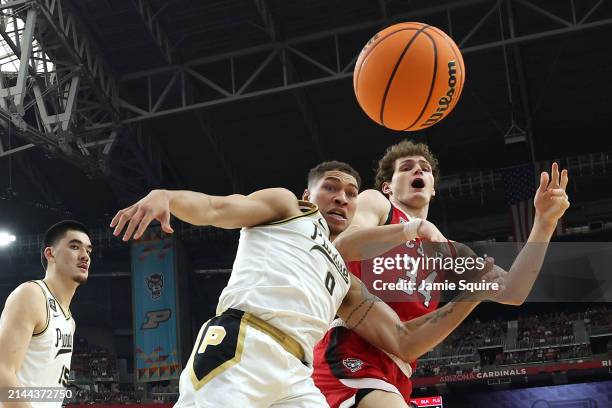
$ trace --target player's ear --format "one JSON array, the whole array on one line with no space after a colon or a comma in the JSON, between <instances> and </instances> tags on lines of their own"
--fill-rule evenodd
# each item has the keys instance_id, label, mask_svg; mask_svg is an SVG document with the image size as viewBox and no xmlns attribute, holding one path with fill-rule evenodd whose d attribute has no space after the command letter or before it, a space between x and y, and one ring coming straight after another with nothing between
<instances>
[{"instance_id":1,"label":"player's ear","mask_svg":"<svg viewBox=\"0 0 612 408\"><path fill-rule=\"evenodd\" d=\"M309 189L305 189L302 196L302 200L309 201L310 197L310 191Z\"/></svg>"},{"instance_id":2,"label":"player's ear","mask_svg":"<svg viewBox=\"0 0 612 408\"><path fill-rule=\"evenodd\" d=\"M46 247L43 251L43 255L46 260L47 265L54 259L53 250L53 248L49 246L50 247Z\"/></svg>"},{"instance_id":3,"label":"player's ear","mask_svg":"<svg viewBox=\"0 0 612 408\"><path fill-rule=\"evenodd\" d=\"M383 194L387 195L388 196L392 195L392 192L391 187L389 182L383 182L381 190L382 190Z\"/></svg>"}]
</instances>

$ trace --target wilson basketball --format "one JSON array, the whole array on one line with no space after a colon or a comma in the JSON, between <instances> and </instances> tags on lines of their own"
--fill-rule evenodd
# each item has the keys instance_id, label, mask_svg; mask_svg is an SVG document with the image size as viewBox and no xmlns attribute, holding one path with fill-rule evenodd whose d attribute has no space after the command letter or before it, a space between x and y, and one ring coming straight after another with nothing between
<instances>
[{"instance_id":1,"label":"wilson basketball","mask_svg":"<svg viewBox=\"0 0 612 408\"><path fill-rule=\"evenodd\" d=\"M414 131L426 128L437 123L449 114L456 105L463 89L465 74L465 68L462 56L457 46L449 36L435 27L415 22L408 22L393 25L377 33L364 47L357 60L353 78L354 88L359 105L371 119L384 126L393 130Z\"/></svg>"}]
</instances>

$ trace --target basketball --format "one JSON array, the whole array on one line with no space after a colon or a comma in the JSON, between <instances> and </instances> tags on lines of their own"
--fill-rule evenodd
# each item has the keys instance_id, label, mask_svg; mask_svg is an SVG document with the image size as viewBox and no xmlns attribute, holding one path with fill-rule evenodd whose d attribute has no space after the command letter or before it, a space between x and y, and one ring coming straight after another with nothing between
<instances>
[{"instance_id":1,"label":"basketball","mask_svg":"<svg viewBox=\"0 0 612 408\"><path fill-rule=\"evenodd\" d=\"M353 78L354 89L359 105L372 120L392 130L417 131L436 124L450 113L456 105L462 92L465 78L465 68L462 56L458 47L450 37L436 27L416 22L408 22L393 25L375 34L364 47L357 60Z\"/></svg>"}]
</instances>

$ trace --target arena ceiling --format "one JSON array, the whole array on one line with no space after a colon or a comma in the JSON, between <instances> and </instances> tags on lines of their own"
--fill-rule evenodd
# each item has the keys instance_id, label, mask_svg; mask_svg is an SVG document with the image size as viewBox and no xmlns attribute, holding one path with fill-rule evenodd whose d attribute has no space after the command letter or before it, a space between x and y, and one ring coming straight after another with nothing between
<instances>
[{"instance_id":1,"label":"arena ceiling","mask_svg":"<svg viewBox=\"0 0 612 408\"><path fill-rule=\"evenodd\" d=\"M576 223L610 217L612 193L608 178L611 152L612 60L612 3L607 0L468 0L464 1L352 0L132 0L18 0L1 2L6 56L2 61L3 82L1 114L0 187L0 224L20 233L40 232L43 225L67 215L104 226L113 212L155 187L184 188L218 194L249 191L268 186L286 186L298 194L304 187L306 170L323 159L347 160L362 172L367 185L372 182L372 168L387 146L405 137L427 142L439 156L444 177L431 215L459 235L484 238L509 231L502 184L493 170L526 162L562 159L572 172L572 216ZM363 44L379 29L399 21L421 21L444 29L462 47L468 76L461 101L449 117L432 128L414 134L388 131L369 120L355 103L351 77L355 59ZM52 69L24 68L22 83L18 74L4 71L26 51L18 42L29 35L38 42L33 51L36 60L54 64ZM16 38L8 26L17 18L24 22ZM20 101L9 89L24 90Z\"/></svg>"}]
</instances>

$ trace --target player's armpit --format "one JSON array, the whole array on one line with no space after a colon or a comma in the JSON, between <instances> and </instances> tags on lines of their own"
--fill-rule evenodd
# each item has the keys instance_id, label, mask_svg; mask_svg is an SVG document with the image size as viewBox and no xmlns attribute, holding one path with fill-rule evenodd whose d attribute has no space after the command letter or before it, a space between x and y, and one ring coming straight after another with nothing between
<instances>
[{"instance_id":1,"label":"player's armpit","mask_svg":"<svg viewBox=\"0 0 612 408\"><path fill-rule=\"evenodd\" d=\"M343 319L348 328L353 330L371 344L408 362L412 362L432 349L447 337L469 314L479 302L466 299L450 303L435 311L407 322L402 322L393 309L377 298L369 293L366 287L355 277L351 276L352 281L350 290L337 313Z\"/></svg>"},{"instance_id":2,"label":"player's armpit","mask_svg":"<svg viewBox=\"0 0 612 408\"><path fill-rule=\"evenodd\" d=\"M35 282L28 282L21 285L7 297L4 309L0 318L0 361L0 387L7 386L21 386L18 381L16 375L20 368L33 335L44 330L47 323L46 299L40 287Z\"/></svg>"}]
</instances>

